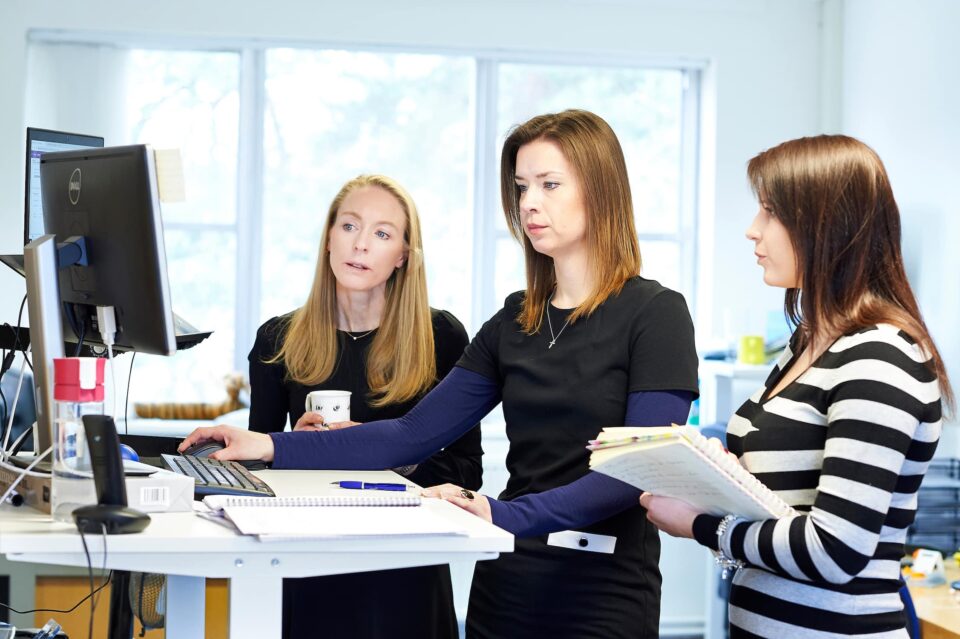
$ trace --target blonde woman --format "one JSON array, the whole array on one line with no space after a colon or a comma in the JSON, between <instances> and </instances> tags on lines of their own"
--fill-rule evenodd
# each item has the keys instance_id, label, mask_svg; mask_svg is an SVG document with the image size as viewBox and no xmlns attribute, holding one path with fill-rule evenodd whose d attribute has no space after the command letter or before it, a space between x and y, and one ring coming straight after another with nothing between
<instances>
[{"instance_id":1,"label":"blonde woman","mask_svg":"<svg viewBox=\"0 0 960 639\"><path fill-rule=\"evenodd\" d=\"M249 429L263 433L280 433L288 419L300 430L317 429L315 413L305 413L305 396L315 389L351 390L351 419L362 422L401 417L455 365L467 343L466 331L454 315L428 307L419 218L412 197L394 180L380 175L363 175L346 183L331 203L324 228L313 284L305 304L288 315L271 319L260 328L249 358L252 395ZM324 637L367 638L402 636L436 638L458 636L448 569L446 565L284 581L284 637L311 637L320 626ZM424 486L459 481L475 489L481 485L481 443L478 425L439 452L403 470L411 480Z\"/></svg>"},{"instance_id":2,"label":"blonde woman","mask_svg":"<svg viewBox=\"0 0 960 639\"><path fill-rule=\"evenodd\" d=\"M485 323L451 373L405 417L320 433L261 434L221 427L198 429L182 445L210 438L228 443L217 458L273 460L275 467L372 468L415 462L455 438L502 401L510 447L507 457L509 481L499 500L476 494L454 482L430 491L518 535L515 551L476 565L467 618L468 638L657 638L660 600L659 539L637 502L641 491L589 470L586 441L610 424L657 425L685 421L697 388L697 366L692 323L683 296L639 275L641 263L625 161L616 135L603 119L587 111L573 110L538 116L515 128L506 138L501 157L501 197L508 224L525 249L527 289L508 296L502 309Z\"/></svg>"}]
</instances>

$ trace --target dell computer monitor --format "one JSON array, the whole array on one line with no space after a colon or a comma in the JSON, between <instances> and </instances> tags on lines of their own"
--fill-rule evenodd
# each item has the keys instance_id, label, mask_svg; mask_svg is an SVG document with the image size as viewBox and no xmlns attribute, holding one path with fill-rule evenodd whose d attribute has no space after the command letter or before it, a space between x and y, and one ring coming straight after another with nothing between
<instances>
[{"instance_id":1,"label":"dell computer monitor","mask_svg":"<svg viewBox=\"0 0 960 639\"><path fill-rule=\"evenodd\" d=\"M171 355L177 350L166 265L166 259L153 150L147 145L138 145L45 154L40 165L45 230L61 243L76 235L84 237L88 263L59 269L60 297L66 309L74 316L68 325L92 341L102 343L97 327L96 306L111 306L115 309L117 328L115 343L118 348L152 354ZM67 341L80 336L66 334Z\"/></svg>"},{"instance_id":2,"label":"dell computer monitor","mask_svg":"<svg viewBox=\"0 0 960 639\"><path fill-rule=\"evenodd\" d=\"M81 328L80 332L101 342L96 322L98 306L113 307L117 322L116 345L146 353L172 355L176 349L154 157L151 147L138 145L43 154L40 164L45 234L27 244L24 253L26 270L30 332L37 395L38 437L35 448L39 452L47 450L52 439L53 381L53 358L64 356L63 311L68 308ZM57 244L77 244L80 237L85 248L85 264L59 265Z\"/></svg>"},{"instance_id":3,"label":"dell computer monitor","mask_svg":"<svg viewBox=\"0 0 960 639\"><path fill-rule=\"evenodd\" d=\"M40 179L40 160L43 153L69 151L90 148L104 147L104 139L100 137L49 130L30 127L26 131L25 209L24 222L24 245L45 234Z\"/></svg>"}]
</instances>

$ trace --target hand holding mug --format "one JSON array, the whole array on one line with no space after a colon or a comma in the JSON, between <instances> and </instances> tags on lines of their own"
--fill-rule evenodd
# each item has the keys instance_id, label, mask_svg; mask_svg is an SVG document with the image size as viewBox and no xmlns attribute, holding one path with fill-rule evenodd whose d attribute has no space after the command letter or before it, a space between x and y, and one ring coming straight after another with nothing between
<instances>
[{"instance_id":1,"label":"hand holding mug","mask_svg":"<svg viewBox=\"0 0 960 639\"><path fill-rule=\"evenodd\" d=\"M307 394L305 402L305 413L297 422L293 430L322 430L333 429L331 425L350 422L350 391L336 390L317 390Z\"/></svg>"},{"instance_id":2,"label":"hand holding mug","mask_svg":"<svg viewBox=\"0 0 960 639\"><path fill-rule=\"evenodd\" d=\"M313 431L336 430L347 428L362 424L359 422L347 421L327 423L321 414L310 411L303 413L292 430L297 431Z\"/></svg>"},{"instance_id":3,"label":"hand holding mug","mask_svg":"<svg viewBox=\"0 0 960 639\"><path fill-rule=\"evenodd\" d=\"M295 431L305 431L328 430L328 428L322 415L319 413L307 410L298 420L293 429Z\"/></svg>"}]
</instances>

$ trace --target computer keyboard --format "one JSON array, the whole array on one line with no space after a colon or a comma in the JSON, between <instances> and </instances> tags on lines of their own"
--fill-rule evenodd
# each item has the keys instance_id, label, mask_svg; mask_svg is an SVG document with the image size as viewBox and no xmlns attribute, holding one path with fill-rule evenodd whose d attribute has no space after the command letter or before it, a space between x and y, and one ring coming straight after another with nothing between
<instances>
[{"instance_id":1,"label":"computer keyboard","mask_svg":"<svg viewBox=\"0 0 960 639\"><path fill-rule=\"evenodd\" d=\"M262 480L255 476L238 462L232 461L221 461L214 459L189 455L181 455L161 454L164 462L170 470L193 477L195 481L194 496L198 499L208 495L275 496L273 490Z\"/></svg>"}]
</instances>

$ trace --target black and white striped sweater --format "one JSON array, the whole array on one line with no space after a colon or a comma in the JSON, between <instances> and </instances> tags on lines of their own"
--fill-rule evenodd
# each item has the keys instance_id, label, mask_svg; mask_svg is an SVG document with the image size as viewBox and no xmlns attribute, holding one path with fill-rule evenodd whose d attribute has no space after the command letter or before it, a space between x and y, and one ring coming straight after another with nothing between
<instances>
[{"instance_id":1,"label":"black and white striped sweater","mask_svg":"<svg viewBox=\"0 0 960 639\"><path fill-rule=\"evenodd\" d=\"M928 356L903 332L890 325L878 325L839 338L813 365L774 397L768 397L793 357L789 347L761 389L742 406L728 424L728 447L754 475L796 509L799 515L776 520L735 522L719 541L727 555L745 562L734 578L730 604L731 637L815 638L854 635L862 637L907 637L902 603L899 597L899 565L907 528L915 518L918 488L935 450L941 432L941 398L937 378L927 364ZM700 543L716 548L717 519L701 515L694 528Z\"/></svg>"}]
</instances>

